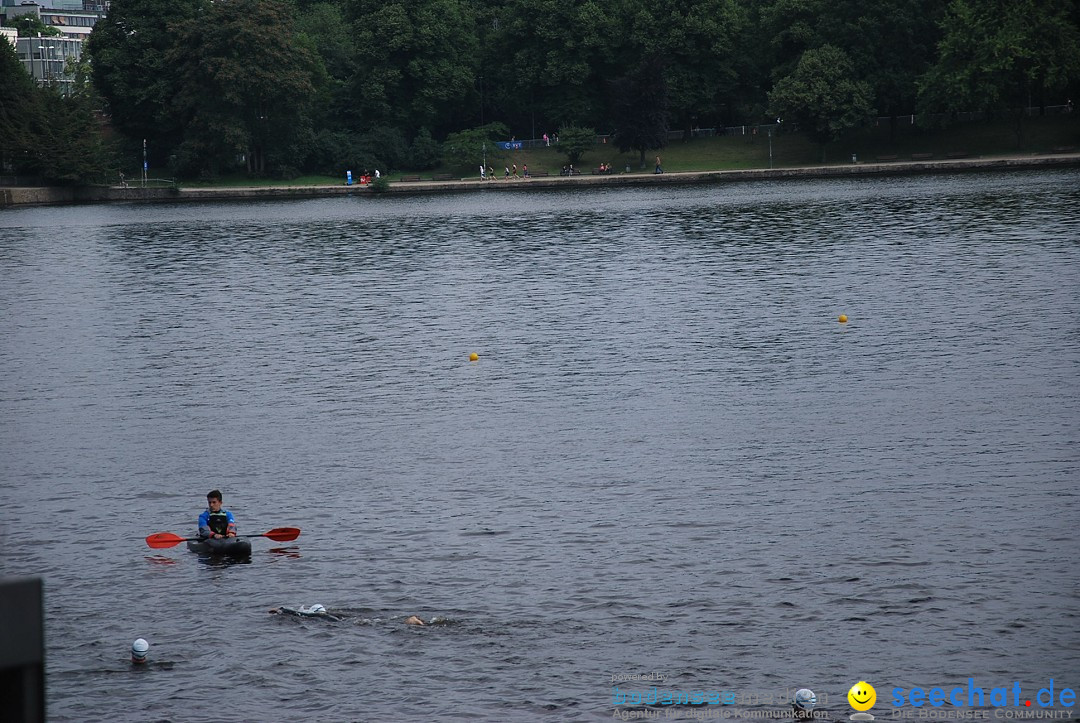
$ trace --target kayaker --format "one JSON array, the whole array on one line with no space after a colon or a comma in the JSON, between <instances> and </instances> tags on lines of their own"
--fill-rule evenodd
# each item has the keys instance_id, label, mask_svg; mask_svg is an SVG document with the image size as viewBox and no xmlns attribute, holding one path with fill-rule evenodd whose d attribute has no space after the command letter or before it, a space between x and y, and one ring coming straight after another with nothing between
<instances>
[{"instance_id":1,"label":"kayaker","mask_svg":"<svg viewBox=\"0 0 1080 723\"><path fill-rule=\"evenodd\" d=\"M235 520L231 512L222 508L223 501L221 492L215 489L207 493L208 509L202 512L198 519L199 536L213 538L235 537L237 533Z\"/></svg>"}]
</instances>

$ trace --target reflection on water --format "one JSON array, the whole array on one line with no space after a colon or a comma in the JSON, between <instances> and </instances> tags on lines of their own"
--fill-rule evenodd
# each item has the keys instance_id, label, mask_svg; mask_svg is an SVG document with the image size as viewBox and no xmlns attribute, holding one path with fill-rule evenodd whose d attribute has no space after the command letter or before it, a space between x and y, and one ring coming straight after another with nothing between
<instances>
[{"instance_id":1,"label":"reflection on water","mask_svg":"<svg viewBox=\"0 0 1080 723\"><path fill-rule=\"evenodd\" d=\"M855 680L908 687L965 678L1017 681L1033 691L1080 668L1080 607L1073 579L1078 515L1076 433L1080 410L1080 185L1076 171L1044 173L528 193L211 205L113 206L6 211L0 215L0 490L1 573L45 577L51 720L90 720L116 715L119 697L101 676L139 635L174 666L167 676L141 675L124 694L125 716L187 719L229 708L259 720L610 719L612 674L662 671L674 690L808 687L841 700ZM187 554L145 556L144 536L154 529L190 529L211 488L222 488L243 532L298 525L305 536L285 548L254 539L250 564L225 566ZM272 624L265 611L289 601L318 602L366 624ZM453 622L434 632L399 623L410 615Z\"/></svg>"}]
</instances>

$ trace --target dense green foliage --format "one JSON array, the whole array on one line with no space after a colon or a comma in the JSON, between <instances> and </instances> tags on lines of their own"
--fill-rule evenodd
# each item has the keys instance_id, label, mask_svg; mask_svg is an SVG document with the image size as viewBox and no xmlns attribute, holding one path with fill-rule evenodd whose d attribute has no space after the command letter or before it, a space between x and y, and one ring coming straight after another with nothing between
<instances>
[{"instance_id":1,"label":"dense green foliage","mask_svg":"<svg viewBox=\"0 0 1080 723\"><path fill-rule=\"evenodd\" d=\"M822 146L873 122L873 117L920 113L926 122L935 114L982 110L1002 114L1029 105L1061 104L1080 93L1080 4L1073 0L910 0L874 4L855 0L207 0L114 0L107 18L95 27L89 46L95 84L118 131L135 142L148 139L152 163L191 176L242 171L254 176L369 169L430 168L443 161L473 174L485 151L495 160L494 139L533 138L571 128L594 128L643 162L648 151L662 148L672 132L769 123L781 116L780 132L801 131ZM491 123L504 124L505 133L494 137Z\"/></svg>"},{"instance_id":2,"label":"dense green foliage","mask_svg":"<svg viewBox=\"0 0 1080 723\"><path fill-rule=\"evenodd\" d=\"M645 168L645 154L647 150L662 148L666 143L669 116L668 105L668 91L663 62L655 56L639 64L632 72L613 80L612 84L613 110L615 125L614 141L621 151L635 150L639 152L639 166Z\"/></svg>"},{"instance_id":3,"label":"dense green foliage","mask_svg":"<svg viewBox=\"0 0 1080 723\"><path fill-rule=\"evenodd\" d=\"M594 129L575 126L567 126L559 129L557 149L566 155L570 165L577 164L584 153L595 145L597 135Z\"/></svg>"},{"instance_id":4,"label":"dense green foliage","mask_svg":"<svg viewBox=\"0 0 1080 723\"><path fill-rule=\"evenodd\" d=\"M490 123L484 126L450 133L443 145L444 158L449 165L464 168L472 165L476 162L496 163L505 158L505 153L495 145L498 140L505 140L509 134L507 127L501 123Z\"/></svg>"},{"instance_id":5,"label":"dense green foliage","mask_svg":"<svg viewBox=\"0 0 1080 723\"><path fill-rule=\"evenodd\" d=\"M868 121L872 114L869 83L857 79L854 65L845 52L829 44L804 52L792 73L780 79L769 94L771 110L780 117L798 123L805 133L822 145L839 138L843 133Z\"/></svg>"},{"instance_id":6,"label":"dense green foliage","mask_svg":"<svg viewBox=\"0 0 1080 723\"><path fill-rule=\"evenodd\" d=\"M292 28L287 7L276 0L233 0L212 3L196 22L186 27L165 57L177 80L176 93L171 100L172 112L183 128L181 144L177 147L175 165L184 176L199 173L215 176L225 166L242 162L249 174L294 175L304 162L311 133L311 109L324 68Z\"/></svg>"},{"instance_id":7,"label":"dense green foliage","mask_svg":"<svg viewBox=\"0 0 1080 723\"><path fill-rule=\"evenodd\" d=\"M942 23L943 36L939 46L939 60L922 79L921 107L924 112L994 111L1015 114L1017 139L1022 134L1023 108L1032 100L1045 104L1047 96L1060 96L1080 74L1080 30L1077 25L1078 3L1068 0L953 0Z\"/></svg>"},{"instance_id":8,"label":"dense green foliage","mask_svg":"<svg viewBox=\"0 0 1080 723\"><path fill-rule=\"evenodd\" d=\"M36 176L48 183L69 184L100 180L100 174L110 164L98 119L94 112L95 100L84 86L78 86L72 94L63 97L53 87L37 87L25 71L14 50L7 42L0 42L0 129L0 169L17 174Z\"/></svg>"}]
</instances>

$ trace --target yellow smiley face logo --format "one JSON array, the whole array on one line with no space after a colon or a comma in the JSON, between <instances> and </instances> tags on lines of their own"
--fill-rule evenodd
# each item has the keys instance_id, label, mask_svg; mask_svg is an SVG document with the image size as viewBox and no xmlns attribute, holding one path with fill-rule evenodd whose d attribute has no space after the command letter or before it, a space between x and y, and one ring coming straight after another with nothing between
<instances>
[{"instance_id":1,"label":"yellow smiley face logo","mask_svg":"<svg viewBox=\"0 0 1080 723\"><path fill-rule=\"evenodd\" d=\"M853 686L848 692L848 700L852 708L858 711L866 711L873 707L876 701L876 692L874 688L864 681L860 681Z\"/></svg>"}]
</instances>

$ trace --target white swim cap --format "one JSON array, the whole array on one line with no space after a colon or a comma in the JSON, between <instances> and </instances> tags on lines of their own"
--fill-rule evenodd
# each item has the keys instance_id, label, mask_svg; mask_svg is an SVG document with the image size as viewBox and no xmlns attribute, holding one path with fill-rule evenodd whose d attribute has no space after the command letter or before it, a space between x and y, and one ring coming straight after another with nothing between
<instances>
[{"instance_id":1,"label":"white swim cap","mask_svg":"<svg viewBox=\"0 0 1080 723\"><path fill-rule=\"evenodd\" d=\"M138 638L133 643L131 649L131 662L139 664L144 663L148 654L149 646L148 642L142 638Z\"/></svg>"},{"instance_id":2,"label":"white swim cap","mask_svg":"<svg viewBox=\"0 0 1080 723\"><path fill-rule=\"evenodd\" d=\"M799 690L796 692L794 702L797 707L803 710L812 710L817 702L815 693L809 689L804 688Z\"/></svg>"},{"instance_id":3,"label":"white swim cap","mask_svg":"<svg viewBox=\"0 0 1080 723\"><path fill-rule=\"evenodd\" d=\"M311 614L326 614L326 609L323 605L319 604L314 604L309 608L308 612Z\"/></svg>"}]
</instances>

